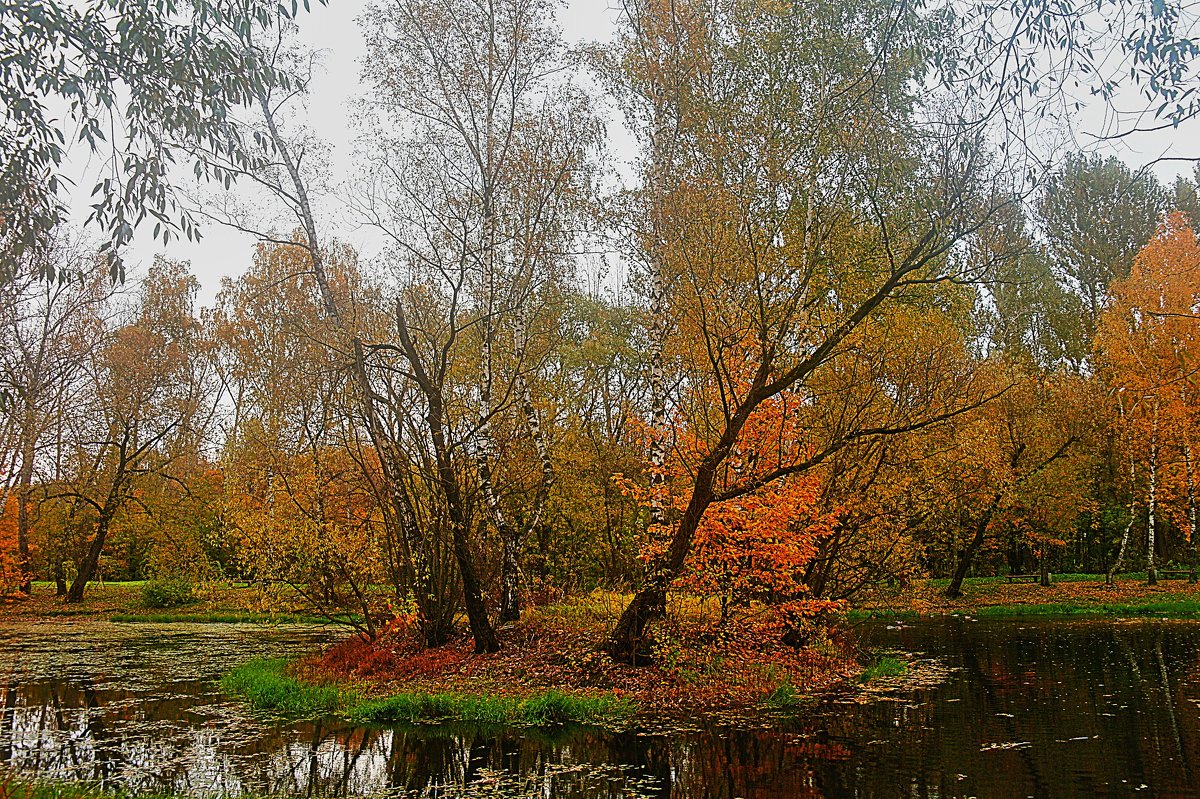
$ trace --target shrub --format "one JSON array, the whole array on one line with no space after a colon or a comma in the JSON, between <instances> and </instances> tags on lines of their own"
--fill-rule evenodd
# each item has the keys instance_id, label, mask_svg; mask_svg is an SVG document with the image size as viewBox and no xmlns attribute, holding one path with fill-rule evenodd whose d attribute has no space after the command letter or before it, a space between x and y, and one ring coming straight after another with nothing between
<instances>
[{"instance_id":1,"label":"shrub","mask_svg":"<svg viewBox=\"0 0 1200 799\"><path fill-rule=\"evenodd\" d=\"M174 579L152 580L145 583L142 589L142 604L148 608L170 608L183 606L196 601L191 583L185 580Z\"/></svg>"}]
</instances>

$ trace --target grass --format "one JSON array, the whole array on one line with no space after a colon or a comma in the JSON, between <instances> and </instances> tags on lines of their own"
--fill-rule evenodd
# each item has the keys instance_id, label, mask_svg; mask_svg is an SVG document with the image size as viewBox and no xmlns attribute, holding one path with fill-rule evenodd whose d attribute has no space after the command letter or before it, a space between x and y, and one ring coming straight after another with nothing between
<instances>
[{"instance_id":1,"label":"grass","mask_svg":"<svg viewBox=\"0 0 1200 799\"><path fill-rule=\"evenodd\" d=\"M105 786L89 781L70 781L35 778L31 779L6 772L0 768L0 799L179 799L188 795L175 792L142 792L111 785ZM241 799L270 799L271 794L239 794ZM277 794L274 799L286 799Z\"/></svg>"},{"instance_id":2,"label":"grass","mask_svg":"<svg viewBox=\"0 0 1200 799\"><path fill-rule=\"evenodd\" d=\"M357 695L351 690L331 683L319 684L305 684L286 673L287 660L278 658L252 660L234 669L221 680L223 690L243 697L252 707L292 715L323 715L335 713L357 700Z\"/></svg>"},{"instance_id":3,"label":"grass","mask_svg":"<svg viewBox=\"0 0 1200 799\"><path fill-rule=\"evenodd\" d=\"M876 661L865 668L860 675L860 682L868 682L882 678L895 678L907 676L909 669L909 664L901 659L886 655L879 657Z\"/></svg>"},{"instance_id":4,"label":"grass","mask_svg":"<svg viewBox=\"0 0 1200 799\"><path fill-rule=\"evenodd\" d=\"M410 692L379 699L359 702L348 710L347 715L352 721L374 723L433 723L447 721L458 721L471 723L538 727L573 723L595 726L609 726L626 721L637 712L636 704L625 698L609 695L576 695L551 690L526 697L499 696L476 694Z\"/></svg>"},{"instance_id":5,"label":"grass","mask_svg":"<svg viewBox=\"0 0 1200 799\"><path fill-rule=\"evenodd\" d=\"M339 714L357 723L381 723L424 724L450 722L538 727L573 723L594 726L613 726L629 720L639 709L632 700L613 695L579 695L550 690L523 697L451 692L406 692L382 698L365 698L352 686L334 683L307 684L287 674L285 659L250 660L229 673L220 683L226 691L243 697L252 707L298 716Z\"/></svg>"},{"instance_id":6,"label":"grass","mask_svg":"<svg viewBox=\"0 0 1200 799\"><path fill-rule=\"evenodd\" d=\"M1190 618L1200 616L1200 600L1188 598L1166 600L1153 600L1142 602L1085 604L1067 603L1051 603L983 606L965 612L979 618L1005 618L1071 616L1098 616L1121 617L1151 616L1177 618Z\"/></svg>"},{"instance_id":7,"label":"grass","mask_svg":"<svg viewBox=\"0 0 1200 799\"><path fill-rule=\"evenodd\" d=\"M43 780L25 780L10 776L6 781L0 781L0 799L131 799L135 796L139 799L179 799L178 794L154 793L134 793L124 790L101 786L87 782L74 782Z\"/></svg>"},{"instance_id":8,"label":"grass","mask_svg":"<svg viewBox=\"0 0 1200 799\"><path fill-rule=\"evenodd\" d=\"M211 612L187 613L183 612L169 613L118 613L111 616L110 621L120 623L155 623L159 624L182 623L233 623L311 624L317 625L330 623L330 619L325 617L297 614L277 614L245 612Z\"/></svg>"},{"instance_id":9,"label":"grass","mask_svg":"<svg viewBox=\"0 0 1200 799\"><path fill-rule=\"evenodd\" d=\"M781 711L794 709L799 706L811 703L811 698L802 694L789 682L784 682L775 688L764 700L763 705L769 710Z\"/></svg>"}]
</instances>

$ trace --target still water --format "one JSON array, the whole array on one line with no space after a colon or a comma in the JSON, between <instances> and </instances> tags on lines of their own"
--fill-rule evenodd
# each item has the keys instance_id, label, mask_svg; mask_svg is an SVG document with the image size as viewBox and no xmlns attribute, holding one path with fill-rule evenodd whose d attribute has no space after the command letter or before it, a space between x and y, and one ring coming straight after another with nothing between
<instances>
[{"instance_id":1,"label":"still water","mask_svg":"<svg viewBox=\"0 0 1200 799\"><path fill-rule=\"evenodd\" d=\"M213 680L241 659L306 652L329 638L318 628L235 625L131 625L70 621L18 625L0 621L0 762L28 774L95 781L132 790L217 795L259 794L478 797L733 799L737 797L1200 797L1200 623L1153 621L979 621L951 618L859 631L871 644L912 652L949 670L945 680L933 686L890 693L865 702L861 696L832 696L797 718L760 729L710 728L613 734L580 728L543 732L467 729L362 728L336 722L282 723L248 713L220 693Z\"/></svg>"}]
</instances>

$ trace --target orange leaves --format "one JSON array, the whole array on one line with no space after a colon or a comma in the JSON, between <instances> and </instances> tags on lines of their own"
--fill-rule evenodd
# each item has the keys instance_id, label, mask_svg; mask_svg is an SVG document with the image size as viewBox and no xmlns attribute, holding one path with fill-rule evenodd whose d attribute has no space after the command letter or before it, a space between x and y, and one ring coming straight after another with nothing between
<instances>
[{"instance_id":1,"label":"orange leaves","mask_svg":"<svg viewBox=\"0 0 1200 799\"><path fill-rule=\"evenodd\" d=\"M803 569L817 553L816 540L829 533L832 519L818 510L819 481L812 476L800 476L777 482L752 494L711 505L697 531L691 564L680 583L682 587L704 596L718 596L725 602L745 604L758 595L784 599L804 594Z\"/></svg>"},{"instance_id":2,"label":"orange leaves","mask_svg":"<svg viewBox=\"0 0 1200 799\"><path fill-rule=\"evenodd\" d=\"M707 506L693 536L689 565L676 581L676 587L704 596L719 598L725 614L731 606L746 606L755 598L776 602L793 600L804 594L803 572L816 554L818 541L829 534L839 512L821 508L822 481L817 475L789 472L802 466L811 453L802 430L804 403L802 394L784 391L760 403L747 418L717 474L712 501ZM665 524L651 525L641 557L648 562L662 555L691 499L695 466L713 455L711 408L718 391L706 382L697 381L684 394L672 421L670 453L663 466L662 482L648 489L618 475L617 481L623 491L647 507L657 503L664 511ZM735 393L747 393L755 366L747 354L740 363L726 362L733 379L725 386Z\"/></svg>"},{"instance_id":3,"label":"orange leaves","mask_svg":"<svg viewBox=\"0 0 1200 799\"><path fill-rule=\"evenodd\" d=\"M17 502L15 496L9 496L6 505L0 513L0 598L16 594L26 577L20 566L17 543Z\"/></svg>"},{"instance_id":4,"label":"orange leaves","mask_svg":"<svg viewBox=\"0 0 1200 799\"><path fill-rule=\"evenodd\" d=\"M1096 345L1104 371L1113 387L1126 393L1130 405L1139 399L1152 398L1164 409L1178 399L1190 400L1195 391L1196 372L1200 365L1200 244L1180 213L1170 216L1157 235L1139 254L1129 278L1113 283L1113 302L1102 316L1096 338Z\"/></svg>"},{"instance_id":5,"label":"orange leaves","mask_svg":"<svg viewBox=\"0 0 1200 799\"><path fill-rule=\"evenodd\" d=\"M1138 254L1129 278L1112 284L1113 301L1100 318L1096 340L1098 361L1117 404L1133 462L1146 461L1154 473L1161 462L1166 468L1150 477L1160 481L1166 499L1191 496L1190 467L1174 461L1190 461L1193 432L1200 408L1200 243L1182 213L1171 214L1154 239Z\"/></svg>"}]
</instances>

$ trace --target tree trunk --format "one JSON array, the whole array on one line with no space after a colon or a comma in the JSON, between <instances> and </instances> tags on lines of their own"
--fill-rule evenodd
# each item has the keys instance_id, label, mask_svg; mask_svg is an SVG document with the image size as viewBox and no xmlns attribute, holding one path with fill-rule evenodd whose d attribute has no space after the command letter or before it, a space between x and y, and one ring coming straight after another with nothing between
<instances>
[{"instance_id":1,"label":"tree trunk","mask_svg":"<svg viewBox=\"0 0 1200 799\"><path fill-rule=\"evenodd\" d=\"M1156 524L1157 460L1158 453L1157 430L1157 408L1156 408L1150 445L1149 478L1148 511L1147 560L1147 580L1149 585L1156 585L1158 581L1155 564Z\"/></svg>"},{"instance_id":2,"label":"tree trunk","mask_svg":"<svg viewBox=\"0 0 1200 799\"><path fill-rule=\"evenodd\" d=\"M971 539L964 548L960 551L958 561L950 582L943 594L948 598L958 598L963 595L962 585L973 561L985 540L987 528L1003 496L1003 492L996 492L977 524Z\"/></svg>"},{"instance_id":3,"label":"tree trunk","mask_svg":"<svg viewBox=\"0 0 1200 799\"><path fill-rule=\"evenodd\" d=\"M1125 527L1117 556L1113 563L1106 574L1106 585L1111 586L1115 584L1115 575L1119 570L1124 558L1134 521L1133 514L1133 504L1131 500L1130 517Z\"/></svg>"},{"instance_id":4,"label":"tree trunk","mask_svg":"<svg viewBox=\"0 0 1200 799\"><path fill-rule=\"evenodd\" d=\"M501 573L505 580L504 592L512 591L512 601L516 608L515 612L506 618L502 602L501 619L516 620L519 616L520 556L521 550L528 535L539 529L555 478L555 471L540 419L528 382L523 374L518 373L515 378L515 387L528 432L533 443L540 463L542 475L533 503L520 530L516 530L511 553L505 552L505 562L509 564L511 576ZM524 324L521 325L519 350L524 352Z\"/></svg>"},{"instance_id":5,"label":"tree trunk","mask_svg":"<svg viewBox=\"0 0 1200 799\"><path fill-rule=\"evenodd\" d=\"M72 604L82 602L86 586L96 573L99 559L102 553L110 522L112 513L106 509L100 515L97 525L95 535L85 557L81 563L77 574L67 593L65 602Z\"/></svg>"},{"instance_id":6,"label":"tree trunk","mask_svg":"<svg viewBox=\"0 0 1200 799\"><path fill-rule=\"evenodd\" d=\"M476 464L480 492L486 509L501 540L501 590L499 620L503 622L519 621L520 616L519 553L520 547L519 532L507 517L496 493L491 467L494 450L490 420L494 410L492 406L494 373L493 357L492 288L489 284L489 301L483 325L482 358L482 378L480 386L480 417L477 427ZM489 243L489 280L492 280L494 264L490 262L495 243Z\"/></svg>"},{"instance_id":7,"label":"tree trunk","mask_svg":"<svg viewBox=\"0 0 1200 799\"><path fill-rule=\"evenodd\" d=\"M273 143L293 185L298 216L302 224L323 311L336 324L338 331L350 339L354 355L351 376L370 439L379 457L384 480L400 529L398 539L402 542L405 565L416 601L423 636L429 646L442 645L449 640L452 629L452 613L447 611L433 572L435 555L417 528L402 482L401 460L394 450L394 443L386 433L379 417L367 370L361 339L343 318L329 283L306 185L288 145L279 130L266 94L259 92L258 100Z\"/></svg>"},{"instance_id":8,"label":"tree trunk","mask_svg":"<svg viewBox=\"0 0 1200 799\"><path fill-rule=\"evenodd\" d=\"M1130 484L1129 519L1125 527L1116 559L1106 573L1106 585L1111 586L1115 584L1115 574L1120 570L1127 548L1135 517L1136 493L1136 464L1131 448L1129 462ZM1124 418L1124 410L1122 406L1122 418Z\"/></svg>"},{"instance_id":9,"label":"tree trunk","mask_svg":"<svg viewBox=\"0 0 1200 799\"><path fill-rule=\"evenodd\" d=\"M1189 583L1197 583L1197 545L1196 541L1197 529L1197 519L1192 460L1190 454L1190 443L1186 443L1184 447L1185 467L1185 475L1187 483L1188 517L1189 522L1188 545Z\"/></svg>"},{"instance_id":10,"label":"tree trunk","mask_svg":"<svg viewBox=\"0 0 1200 799\"><path fill-rule=\"evenodd\" d=\"M33 463L35 455L32 437L32 421L27 421L27 428L23 431L22 462L18 480L17 504L18 548L18 568L25 577L20 587L22 593L29 595L32 587L31 583L32 577L30 549L30 515L29 510L32 488ZM28 419L33 414L26 414Z\"/></svg>"},{"instance_id":11,"label":"tree trunk","mask_svg":"<svg viewBox=\"0 0 1200 799\"><path fill-rule=\"evenodd\" d=\"M469 545L465 507L446 434L445 410L441 393L442 374L430 375L412 337L402 305L397 301L396 310L397 332L403 352L413 372L413 378L426 402L426 426L432 442L438 477L451 529L453 549L463 587L464 603L477 653L496 652L500 647L488 615L480 584Z\"/></svg>"},{"instance_id":12,"label":"tree trunk","mask_svg":"<svg viewBox=\"0 0 1200 799\"><path fill-rule=\"evenodd\" d=\"M669 586L685 564L695 534L706 510L713 500L716 473L727 456L750 415L761 401L757 388L752 388L743 404L733 414L713 451L700 462L695 474L692 493L665 555L655 559L648 568L643 585L623 612L604 646L611 657L622 662L636 663L647 659L647 630L650 623L664 615Z\"/></svg>"}]
</instances>

